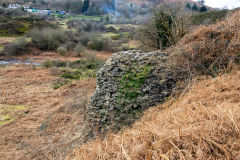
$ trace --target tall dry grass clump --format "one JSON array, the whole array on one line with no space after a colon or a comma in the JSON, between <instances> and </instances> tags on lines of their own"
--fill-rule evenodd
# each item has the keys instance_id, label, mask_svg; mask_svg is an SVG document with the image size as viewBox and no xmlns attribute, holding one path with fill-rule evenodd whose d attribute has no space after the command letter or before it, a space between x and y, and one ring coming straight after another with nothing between
<instances>
[{"instance_id":1,"label":"tall dry grass clump","mask_svg":"<svg viewBox=\"0 0 240 160\"><path fill-rule=\"evenodd\" d=\"M161 160L184 159L188 160L195 159L240 159L240 93L240 83L238 83L240 78L240 71L223 75L211 79L205 78L199 82L194 82L190 89L185 91L179 99L170 99L164 104L146 111L142 119L131 128L126 129L117 134L110 134L103 139L100 138L89 142L73 152L72 157L67 159L84 160L107 160L111 159L118 160Z\"/></svg>"},{"instance_id":2,"label":"tall dry grass clump","mask_svg":"<svg viewBox=\"0 0 240 160\"><path fill-rule=\"evenodd\" d=\"M174 49L172 56L173 63L178 73L182 73L186 76L194 77L194 76L203 74L214 75L220 72L224 69L231 68L231 65L234 64L239 63L240 53L240 11L238 11L228 16L225 20L213 25L207 26L202 26L195 32L189 35L186 35Z\"/></svg>"}]
</instances>

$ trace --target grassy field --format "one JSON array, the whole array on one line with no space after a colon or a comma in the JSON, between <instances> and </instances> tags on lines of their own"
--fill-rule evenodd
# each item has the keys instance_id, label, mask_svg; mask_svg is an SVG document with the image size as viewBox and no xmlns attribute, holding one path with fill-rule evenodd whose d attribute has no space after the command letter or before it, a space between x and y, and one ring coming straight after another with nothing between
<instances>
[{"instance_id":1,"label":"grassy field","mask_svg":"<svg viewBox=\"0 0 240 160\"><path fill-rule=\"evenodd\" d=\"M108 24L104 26L107 28L112 27L116 29L117 30L121 29L120 28L120 26L116 24Z\"/></svg>"},{"instance_id":2,"label":"grassy field","mask_svg":"<svg viewBox=\"0 0 240 160\"><path fill-rule=\"evenodd\" d=\"M102 34L101 34L103 37L108 38L112 38L117 36L121 36L119 35L121 34L110 32Z\"/></svg>"},{"instance_id":3,"label":"grassy field","mask_svg":"<svg viewBox=\"0 0 240 160\"><path fill-rule=\"evenodd\" d=\"M72 15L65 17L70 20L84 20L82 19L86 20L90 20L99 21L102 20L100 19L104 17L97 16L93 16L79 15Z\"/></svg>"},{"instance_id":4,"label":"grassy field","mask_svg":"<svg viewBox=\"0 0 240 160\"><path fill-rule=\"evenodd\" d=\"M100 19L105 17L98 16L94 16L78 15L65 15L67 16L63 16L63 18L57 18L57 22L59 22L61 28L66 29L67 29L67 27L66 23L70 20L80 20L95 21L100 21L102 20Z\"/></svg>"},{"instance_id":5,"label":"grassy field","mask_svg":"<svg viewBox=\"0 0 240 160\"><path fill-rule=\"evenodd\" d=\"M84 105L86 105L88 98L95 89L96 83L94 77L96 71L92 72L95 66L95 61L87 61L73 56L61 57L56 52L43 52L41 56L27 55L18 58L23 60L30 59L42 64L41 66L21 65L0 66L0 119L0 133L2 137L0 140L0 154L2 159L33 159L35 158L44 159L43 155L48 155L52 152L58 154L61 152L67 152L66 144L70 148L73 142L82 141L77 138L82 136L83 113ZM107 58L110 54L104 53L96 55L96 59L101 61ZM65 80L71 80L70 82L56 87L54 86ZM53 66L47 67L43 65L47 59ZM23 143L30 144L19 150L19 144ZM39 156L39 149L43 154ZM72 69L67 67L68 64ZM78 67L81 69L74 69ZM61 159L59 157L55 159Z\"/></svg>"}]
</instances>

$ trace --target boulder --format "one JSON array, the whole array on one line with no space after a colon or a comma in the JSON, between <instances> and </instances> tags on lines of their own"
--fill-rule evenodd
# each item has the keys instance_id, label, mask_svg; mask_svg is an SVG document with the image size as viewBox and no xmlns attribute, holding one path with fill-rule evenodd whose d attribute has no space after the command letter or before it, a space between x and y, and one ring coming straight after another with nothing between
<instances>
[{"instance_id":1,"label":"boulder","mask_svg":"<svg viewBox=\"0 0 240 160\"><path fill-rule=\"evenodd\" d=\"M104 66L98 71L97 78L97 88L91 97L89 105L87 108L87 117L93 129L98 131L115 130L121 129L122 126L132 124L137 118L141 117L143 110L156 105L162 102L171 94L172 90L176 83L168 63L168 53L154 52L145 53L140 51L133 50L113 54L106 62Z\"/></svg>"}]
</instances>

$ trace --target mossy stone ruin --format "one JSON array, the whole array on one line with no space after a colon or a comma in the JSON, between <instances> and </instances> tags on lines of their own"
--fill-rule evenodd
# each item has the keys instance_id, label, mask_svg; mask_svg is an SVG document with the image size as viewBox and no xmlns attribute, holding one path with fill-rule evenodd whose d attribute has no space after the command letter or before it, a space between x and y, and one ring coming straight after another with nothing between
<instances>
[{"instance_id":1,"label":"mossy stone ruin","mask_svg":"<svg viewBox=\"0 0 240 160\"><path fill-rule=\"evenodd\" d=\"M175 81L172 72L168 66L168 54L165 53L153 52L146 53L138 51L126 51L113 54L99 71L97 77L97 89L91 97L89 106L87 108L88 120L93 130L101 131L112 130L117 130L125 125L129 125L142 115L142 111L148 107L156 105L161 102L165 101L165 98L171 94L172 89L175 85Z\"/></svg>"}]
</instances>

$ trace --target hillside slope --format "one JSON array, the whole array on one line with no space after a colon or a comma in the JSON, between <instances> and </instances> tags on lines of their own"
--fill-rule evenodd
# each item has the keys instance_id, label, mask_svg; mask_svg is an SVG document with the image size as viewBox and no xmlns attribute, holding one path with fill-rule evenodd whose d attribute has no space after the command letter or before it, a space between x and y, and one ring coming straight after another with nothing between
<instances>
[{"instance_id":1,"label":"hillside slope","mask_svg":"<svg viewBox=\"0 0 240 160\"><path fill-rule=\"evenodd\" d=\"M149 109L145 114L140 121L135 124L132 128L124 130L120 133L116 134L109 134L104 140L98 139L82 146L74 152L74 159L92 160L97 159L105 160L110 159L161 159L173 159L177 158L184 159L223 159L227 158L234 159L240 158L240 143L239 139L240 117L240 71L236 71L230 74L226 74L213 78L203 77L201 81L193 83L192 87L187 91L183 92L179 99L170 99L165 104Z\"/></svg>"},{"instance_id":2,"label":"hillside slope","mask_svg":"<svg viewBox=\"0 0 240 160\"><path fill-rule=\"evenodd\" d=\"M105 160L112 159L116 160L125 159L129 160L144 159L148 160L171 159L184 159L188 160L195 159L240 159L240 141L239 137L240 133L240 85L239 81L240 77L239 64L240 39L238 34L240 30L239 12L235 12L234 14L230 15L223 21L206 27L202 26L195 32L185 36L177 46L173 50L171 65L174 64L177 75L193 78L192 80L178 98L168 98L166 102L145 112L144 116L130 128L126 128L116 134L109 133L104 139L100 138L89 142L73 152L72 156L67 159L88 160L96 160L94 159ZM202 75L212 75L208 77Z\"/></svg>"}]
</instances>

